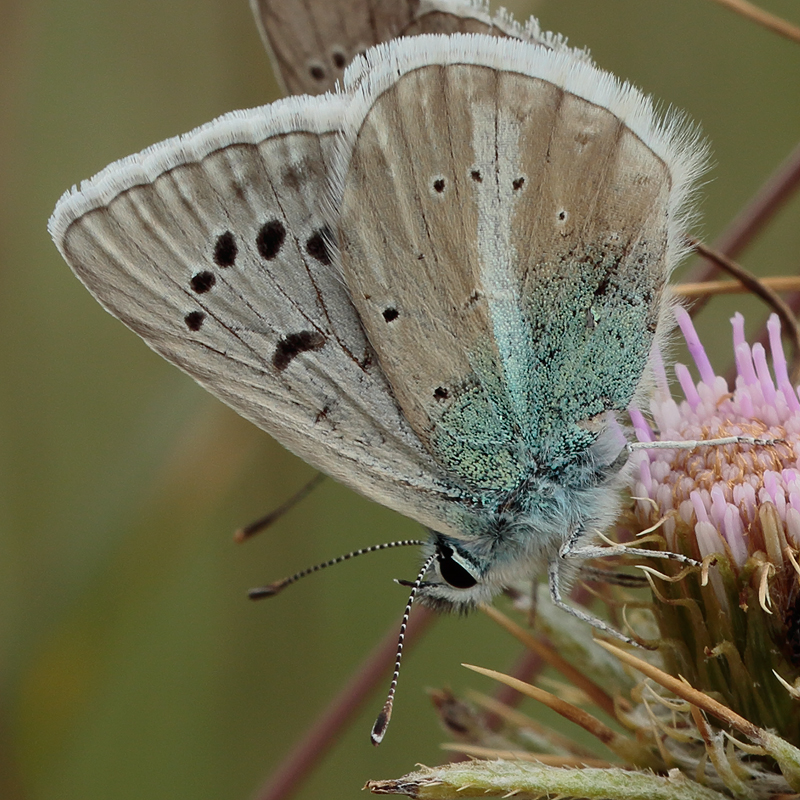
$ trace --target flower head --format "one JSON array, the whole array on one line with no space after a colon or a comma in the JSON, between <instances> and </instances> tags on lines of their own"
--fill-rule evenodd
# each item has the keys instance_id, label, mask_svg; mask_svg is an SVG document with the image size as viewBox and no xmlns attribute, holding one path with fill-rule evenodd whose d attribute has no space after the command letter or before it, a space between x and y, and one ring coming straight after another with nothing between
<instances>
[{"instance_id":1,"label":"flower head","mask_svg":"<svg viewBox=\"0 0 800 800\"><path fill-rule=\"evenodd\" d=\"M666 549L717 562L709 571L709 588L691 579L657 587L656 594L666 601L655 609L662 635L673 643L673 669L749 711L751 720L786 733L796 742L800 733L800 708L792 704L800 698L800 568L796 557L800 546L800 400L790 381L776 315L767 324L774 373L770 373L764 346L745 342L743 317L738 314L732 319L737 378L732 392L725 379L715 374L686 312L678 309L678 320L701 378L696 384L683 364L674 368L685 398L677 403L665 390L666 376L650 407L660 440L712 439L737 435L772 440L766 446L741 443L684 450L639 450L633 484L635 531L661 522ZM631 412L639 440L653 440L654 433L640 412ZM709 660L725 661L725 668L709 669Z\"/></svg>"}]
</instances>

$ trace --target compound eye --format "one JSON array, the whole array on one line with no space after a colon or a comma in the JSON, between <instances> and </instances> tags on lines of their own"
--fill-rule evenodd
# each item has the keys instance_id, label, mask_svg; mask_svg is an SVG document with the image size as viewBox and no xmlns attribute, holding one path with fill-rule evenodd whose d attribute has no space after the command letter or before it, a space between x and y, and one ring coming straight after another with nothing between
<instances>
[{"instance_id":1,"label":"compound eye","mask_svg":"<svg viewBox=\"0 0 800 800\"><path fill-rule=\"evenodd\" d=\"M476 578L461 564L456 560L454 552L452 548L442 544L438 549L437 555L440 573L442 577L448 584L454 588L463 589L471 588L477 584Z\"/></svg>"}]
</instances>

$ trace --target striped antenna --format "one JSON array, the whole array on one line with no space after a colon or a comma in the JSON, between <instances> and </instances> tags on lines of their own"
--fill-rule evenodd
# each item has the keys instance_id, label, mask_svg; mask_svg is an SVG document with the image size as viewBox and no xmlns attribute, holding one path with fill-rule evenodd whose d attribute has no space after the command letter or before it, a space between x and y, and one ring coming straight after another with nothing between
<instances>
[{"instance_id":1,"label":"striped antenna","mask_svg":"<svg viewBox=\"0 0 800 800\"><path fill-rule=\"evenodd\" d=\"M267 585L249 590L248 595L253 600L274 596L288 586L309 575L331 566L338 564L364 554L399 547L416 545L420 546L427 543L423 540L410 539L412 540L401 540L389 542L358 549L300 571L291 576ZM415 590L418 585L419 578Z\"/></svg>"},{"instance_id":2,"label":"striped antenna","mask_svg":"<svg viewBox=\"0 0 800 800\"><path fill-rule=\"evenodd\" d=\"M432 564L436 557L436 553L432 553L425 561L413 585L402 619L398 640L394 670L390 686L385 703L373 726L371 733L371 741L376 746L381 743L390 722L395 694L398 680L406 630L412 606L417 592L420 587L425 574Z\"/></svg>"}]
</instances>

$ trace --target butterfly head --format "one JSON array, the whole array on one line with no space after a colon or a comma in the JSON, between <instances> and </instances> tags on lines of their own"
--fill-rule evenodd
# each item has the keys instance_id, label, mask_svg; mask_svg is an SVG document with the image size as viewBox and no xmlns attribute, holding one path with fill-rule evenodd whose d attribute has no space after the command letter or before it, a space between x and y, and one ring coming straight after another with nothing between
<instances>
[{"instance_id":1,"label":"butterfly head","mask_svg":"<svg viewBox=\"0 0 800 800\"><path fill-rule=\"evenodd\" d=\"M473 546L449 536L433 532L430 539L424 548L424 555L434 557L419 587L417 597L425 605L440 611L466 613L483 603L487 603L509 583L509 577L491 554L476 550ZM412 585L406 581L398 581L403 585Z\"/></svg>"}]
</instances>

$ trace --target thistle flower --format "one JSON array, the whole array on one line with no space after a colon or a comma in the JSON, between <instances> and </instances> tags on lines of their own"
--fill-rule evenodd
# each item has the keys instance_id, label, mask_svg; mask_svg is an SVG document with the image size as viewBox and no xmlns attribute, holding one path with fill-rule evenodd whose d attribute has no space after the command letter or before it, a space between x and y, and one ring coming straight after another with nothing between
<instances>
[{"instance_id":1,"label":"thistle flower","mask_svg":"<svg viewBox=\"0 0 800 800\"><path fill-rule=\"evenodd\" d=\"M636 453L637 471L631 493L636 499L633 514L640 530L661 522L666 549L702 560L714 556L708 588L698 587L695 580L675 581L653 589L663 600L656 614L673 672L717 693L757 724L772 727L796 742L800 740L800 706L791 702L800 700L800 573L796 556L800 547L800 400L789 379L777 315L767 323L775 379L769 372L764 346L745 342L743 317L738 313L732 320L737 376L733 393L723 377L716 376L686 312L680 309L677 318L701 378L696 384L683 364L674 369L686 399L677 404L666 390L666 375L659 376L662 386L650 408L661 440L705 439L740 435L777 440L769 446L739 444L683 450L644 450ZM639 440L650 441L655 436L642 415L634 409L631 414Z\"/></svg>"},{"instance_id":2,"label":"thistle flower","mask_svg":"<svg viewBox=\"0 0 800 800\"><path fill-rule=\"evenodd\" d=\"M459 742L446 746L481 760L424 770L399 780L368 783L373 791L443 799L481 794L602 798L764 798L800 797L800 616L800 399L789 378L777 316L767 323L774 374L770 374L764 347L746 344L741 314L732 319L737 375L733 391L714 371L685 310L675 312L701 380L695 383L686 365L674 368L685 399L677 401L670 396L663 366L657 366L657 391L651 405L652 426L638 410L630 413L639 441L669 441L748 437L770 441L766 444L737 443L684 449L645 449L635 453L631 484L632 506L620 522L621 540L655 541L658 548L703 561L702 570L664 559L636 560L651 586L652 599L643 602L618 586L603 588L612 615L622 605L620 623L647 648L634 653L592 639L587 627L545 604L537 608L538 638L495 609L486 611L567 680L551 693L495 671L471 668L547 705L586 730L605 746L606 753L594 753L491 698L473 694L467 702L439 692L434 699L445 727ZM610 726L581 706L592 704L614 720Z\"/></svg>"}]
</instances>

